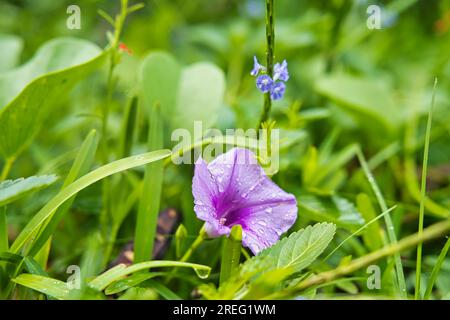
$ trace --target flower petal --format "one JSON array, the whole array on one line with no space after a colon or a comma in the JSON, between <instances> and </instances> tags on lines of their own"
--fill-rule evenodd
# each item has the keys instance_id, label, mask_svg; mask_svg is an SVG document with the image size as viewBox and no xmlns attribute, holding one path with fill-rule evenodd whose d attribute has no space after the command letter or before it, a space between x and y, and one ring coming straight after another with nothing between
<instances>
[{"instance_id":1,"label":"flower petal","mask_svg":"<svg viewBox=\"0 0 450 320\"><path fill-rule=\"evenodd\" d=\"M295 197L279 188L265 173L261 166L259 165L253 152L249 150L240 148L235 148L219 156L208 165L201 159L196 164L193 186L193 192L195 200L195 205L194 209L198 217L206 222L205 226L208 234L213 237L221 235L228 235L233 225L241 224L243 231L243 245L250 248L255 254L272 245L293 225L297 217L297 205Z\"/></svg>"},{"instance_id":2,"label":"flower petal","mask_svg":"<svg viewBox=\"0 0 450 320\"><path fill-rule=\"evenodd\" d=\"M262 75L257 78L256 83L257 88L263 93L266 93L270 91L271 90L273 85L273 81L270 76L266 75Z\"/></svg>"},{"instance_id":3,"label":"flower petal","mask_svg":"<svg viewBox=\"0 0 450 320\"><path fill-rule=\"evenodd\" d=\"M198 218L205 221L212 221L218 218L216 216L216 211L214 206L213 199L217 197L218 192L217 187L208 169L207 164L203 159L199 158L195 165L195 171L193 179L192 188L194 199L194 210Z\"/></svg>"},{"instance_id":4,"label":"flower petal","mask_svg":"<svg viewBox=\"0 0 450 320\"><path fill-rule=\"evenodd\" d=\"M286 89L286 85L282 82L276 82L278 83L274 83L270 91L270 95L272 100L279 100L283 98Z\"/></svg>"},{"instance_id":5,"label":"flower petal","mask_svg":"<svg viewBox=\"0 0 450 320\"><path fill-rule=\"evenodd\" d=\"M222 214L219 219L227 219L222 222L229 226L240 224L243 228L243 243L252 250L255 254L262 249L272 245L279 239L280 235L288 230L293 224L297 217L297 209L296 200L294 196L285 192L270 179L259 165L254 154L248 149L235 148L225 154L218 157L207 166L213 176L221 176L221 182L216 179L222 192L221 203L217 203L216 207L219 211L227 213L226 217ZM229 163L234 163L231 167Z\"/></svg>"}]
</instances>

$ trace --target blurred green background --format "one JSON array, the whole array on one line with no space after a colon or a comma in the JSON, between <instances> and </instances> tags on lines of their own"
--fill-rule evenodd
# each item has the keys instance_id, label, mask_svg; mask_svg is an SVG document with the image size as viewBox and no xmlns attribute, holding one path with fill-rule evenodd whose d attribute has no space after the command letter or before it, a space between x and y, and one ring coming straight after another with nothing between
<instances>
[{"instance_id":1,"label":"blurred green background","mask_svg":"<svg viewBox=\"0 0 450 320\"><path fill-rule=\"evenodd\" d=\"M361 215L355 208L356 194L363 191L370 194L370 188L357 170L359 164L354 158L353 143L361 144L371 163L383 192L391 204L398 203L400 213L394 215L398 236L416 231L418 203L414 188L419 176L427 111L429 107L434 79L438 78L429 164L429 196L448 211L450 202L450 0L395 0L391 1L339 0L276 0L276 61L287 60L291 77L284 100L275 102L272 113L285 138L297 141L282 152L280 174L274 178L284 189L299 195L300 217L297 227L334 217L350 230L361 224ZM255 87L254 78L250 76L254 55L264 62L265 44L264 0L155 0L145 2L145 8L131 15L125 24L122 40L133 54L124 54L117 70L118 85L113 97L109 144L116 144L124 109L130 97L136 93L136 77L140 58L155 50L167 50L185 65L200 61L210 61L224 70L227 85L225 97L216 126L220 128L255 128L264 98ZM44 42L56 37L67 36L88 39L103 48L107 45L106 32L112 28L97 13L98 8L110 13L119 12L120 1L0 0L0 34L16 35L2 38L0 69L6 71L28 60ZM30 147L16 162L11 177L29 176L39 172L63 172L71 164L55 165L57 158L78 147L90 129L100 127L99 110L106 93L105 73L97 73L84 81L69 95L61 93L58 109ZM97 227L94 217L101 208L100 186L96 185L81 194L74 205L74 211L83 213L66 220L55 245L53 271L62 272L67 261L78 260L86 245L73 246L74 242L90 241L82 237ZM162 207L182 208L188 229L193 235L199 226L192 211L191 191L182 186L190 185L190 172L181 173L169 168L166 173ZM20 202L9 217L12 224L19 228L52 194L45 192L31 202ZM70 30L66 27L67 7L74 4L81 7L81 30ZM382 28L374 31L367 28L367 7L372 4L380 5ZM132 238L133 224L129 222L122 228L115 250ZM362 255L367 249L355 244L344 248L340 258L349 254ZM447 258L446 275L438 284L444 293L449 292L450 266ZM442 245L429 248L430 258L426 261L430 268ZM144 139L140 139L134 149L142 152L145 148ZM405 268L414 267L412 255L405 258ZM327 172L319 178L313 176L322 171ZM18 231L13 228L11 232L12 239Z\"/></svg>"}]
</instances>

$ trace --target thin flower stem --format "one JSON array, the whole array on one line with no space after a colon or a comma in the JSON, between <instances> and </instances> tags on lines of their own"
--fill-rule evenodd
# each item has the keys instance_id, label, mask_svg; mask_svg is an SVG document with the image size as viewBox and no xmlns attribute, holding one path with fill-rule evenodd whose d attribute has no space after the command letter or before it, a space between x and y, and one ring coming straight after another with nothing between
<instances>
[{"instance_id":1,"label":"thin flower stem","mask_svg":"<svg viewBox=\"0 0 450 320\"><path fill-rule=\"evenodd\" d=\"M266 41L267 43L266 52L267 74L273 79L274 56L275 46L275 39L274 16L274 9L273 0L266 0ZM262 123L268 120L270 114L272 103L270 93L266 93L265 95L263 111L260 120L258 124L257 131L260 128Z\"/></svg>"},{"instance_id":2,"label":"thin flower stem","mask_svg":"<svg viewBox=\"0 0 450 320\"><path fill-rule=\"evenodd\" d=\"M192 254L200 245L207 236L204 225L200 230L199 233L198 237L195 240L179 261L181 262L185 262L190 258Z\"/></svg>"},{"instance_id":3,"label":"thin flower stem","mask_svg":"<svg viewBox=\"0 0 450 320\"><path fill-rule=\"evenodd\" d=\"M180 262L184 262L188 261L192 254L202 243L207 237L207 234L205 229L205 225L203 225L199 232L199 234L189 248L184 254L179 261ZM165 280L165 284L169 284L177 270L175 267Z\"/></svg>"},{"instance_id":4,"label":"thin flower stem","mask_svg":"<svg viewBox=\"0 0 450 320\"><path fill-rule=\"evenodd\" d=\"M114 36L110 45L111 46L110 63L108 72L107 87L107 94L106 101L103 105L102 112L102 141L103 159L106 164L107 160L107 126L109 117L111 101L112 101L112 96L114 89L114 71L119 59L118 52L120 38L125 20L127 15L128 0L121 0L121 9L120 13L116 17L114 24Z\"/></svg>"},{"instance_id":5,"label":"thin flower stem","mask_svg":"<svg viewBox=\"0 0 450 320\"><path fill-rule=\"evenodd\" d=\"M428 159L430 140L431 135L432 115L433 108L435 100L435 95L437 83L437 79L436 77L434 84L432 99L430 107L428 111L428 116L425 140L424 150L422 171L421 184L421 195L419 213L419 218L418 233L420 237L423 231L424 221L424 215L426 192L426 182L428 163ZM420 299L421 275L422 251L422 243L419 243L417 247L416 270L415 295L416 300Z\"/></svg>"},{"instance_id":6,"label":"thin flower stem","mask_svg":"<svg viewBox=\"0 0 450 320\"><path fill-rule=\"evenodd\" d=\"M15 160L14 156L6 159L5 163L0 176L0 182L1 182L7 179L8 176L13 164Z\"/></svg>"}]
</instances>

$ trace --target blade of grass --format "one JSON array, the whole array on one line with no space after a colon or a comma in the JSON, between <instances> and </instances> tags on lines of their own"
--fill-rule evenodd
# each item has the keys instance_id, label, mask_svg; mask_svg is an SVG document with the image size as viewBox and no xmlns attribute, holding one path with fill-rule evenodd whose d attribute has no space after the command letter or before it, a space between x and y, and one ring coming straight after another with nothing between
<instances>
[{"instance_id":1,"label":"blade of grass","mask_svg":"<svg viewBox=\"0 0 450 320\"><path fill-rule=\"evenodd\" d=\"M105 295L112 295L126 290L133 287L137 286L143 282L155 277L161 276L167 274L163 272L144 272L142 273L137 273L127 277L123 279L119 279L118 281L114 282L105 289Z\"/></svg>"},{"instance_id":2,"label":"blade of grass","mask_svg":"<svg viewBox=\"0 0 450 320\"><path fill-rule=\"evenodd\" d=\"M154 280L147 280L147 284L165 299L168 300L181 300L183 299L179 296L177 294L161 283Z\"/></svg>"},{"instance_id":3,"label":"blade of grass","mask_svg":"<svg viewBox=\"0 0 450 320\"><path fill-rule=\"evenodd\" d=\"M425 203L426 191L426 181L428 165L428 159L430 140L430 135L432 123L432 116L433 108L435 101L435 96L437 84L437 78L435 78L432 96L431 104L428 111L428 117L425 138L425 142L423 160L422 170L421 187L421 196L419 212L419 219L418 232L419 238L423 232ZM419 243L417 247L416 270L415 295L415 300L420 299L421 274L422 254L422 243Z\"/></svg>"},{"instance_id":4,"label":"blade of grass","mask_svg":"<svg viewBox=\"0 0 450 320\"><path fill-rule=\"evenodd\" d=\"M18 284L37 291L47 295L49 295L57 299L62 300L68 299L70 291L67 286L65 282L47 277L39 275L31 274L22 274L12 280L12 281Z\"/></svg>"},{"instance_id":5,"label":"blade of grass","mask_svg":"<svg viewBox=\"0 0 450 320\"><path fill-rule=\"evenodd\" d=\"M209 274L212 269L208 266L184 262L172 261L161 261L153 260L155 261L150 261L138 263L127 267L125 265L121 264L105 272L89 282L89 286L94 289L101 291L105 289L109 285L114 282L132 273L147 269L165 267L182 267L191 268L195 270L198 276L202 278L206 278Z\"/></svg>"},{"instance_id":6,"label":"blade of grass","mask_svg":"<svg viewBox=\"0 0 450 320\"><path fill-rule=\"evenodd\" d=\"M12 253L17 253L30 238L33 233L42 226L42 225L63 203L82 190L96 182L111 175L136 167L160 160L170 156L170 150L164 149L118 160L105 165L81 177L61 191L53 198L32 218L19 235L11 247Z\"/></svg>"},{"instance_id":7,"label":"blade of grass","mask_svg":"<svg viewBox=\"0 0 450 320\"><path fill-rule=\"evenodd\" d=\"M450 248L450 238L448 238L441 252L433 269L429 280L427 286L424 298L426 300L430 298L433 287L438 275L444 261Z\"/></svg>"},{"instance_id":8,"label":"blade of grass","mask_svg":"<svg viewBox=\"0 0 450 320\"><path fill-rule=\"evenodd\" d=\"M135 95L131 100L127 107L122 124L121 132L117 151L120 157L125 157L131 154L131 150L135 134L135 130L139 126L136 124L138 108L138 99Z\"/></svg>"},{"instance_id":9,"label":"blade of grass","mask_svg":"<svg viewBox=\"0 0 450 320\"><path fill-rule=\"evenodd\" d=\"M160 206L160 202L162 190L164 167L162 162L148 164L145 169L144 179L144 183L140 201L136 225L134 246L135 250L135 262L140 262L148 260L151 256L153 249L157 226L157 222ZM162 119L159 112L159 103L151 107L150 111L148 143L149 150L155 150L161 148L163 144L163 136Z\"/></svg>"},{"instance_id":10,"label":"blade of grass","mask_svg":"<svg viewBox=\"0 0 450 320\"><path fill-rule=\"evenodd\" d=\"M362 237L365 244L372 251L377 250L382 247L385 241L384 236L381 231L382 230L380 224L375 220L374 223L367 227L367 231ZM377 217L376 212L374 208L368 195L364 193L359 193L356 199L357 208L365 220L366 221L370 221Z\"/></svg>"},{"instance_id":11,"label":"blade of grass","mask_svg":"<svg viewBox=\"0 0 450 320\"><path fill-rule=\"evenodd\" d=\"M95 130L92 130L88 135L83 143L63 184L61 191L88 171L92 165L98 145L98 136ZM45 245L51 246L51 240L49 241L57 226L67 212L70 208L76 196L76 195L63 204L46 223L41 229L35 241L31 245L27 251L28 251L27 255L34 256Z\"/></svg>"},{"instance_id":12,"label":"blade of grass","mask_svg":"<svg viewBox=\"0 0 450 320\"><path fill-rule=\"evenodd\" d=\"M357 235L362 231L368 227L370 225L382 217L394 210L397 206L394 206L383 212L370 221L365 224L346 238L332 251L322 260L325 261L330 257L344 244L350 239Z\"/></svg>"},{"instance_id":13,"label":"blade of grass","mask_svg":"<svg viewBox=\"0 0 450 320\"><path fill-rule=\"evenodd\" d=\"M366 160L360 148L357 148L356 153L359 161L366 177L377 199L378 203L380 207L383 212L387 211L388 209L386 202L382 194L374 177L371 172ZM396 278L400 295L403 299L407 298L406 286L402 263L399 252L395 252L394 257L396 269ZM393 224L391 217L387 213L384 217L388 235L389 243L394 246L397 242L397 240Z\"/></svg>"}]
</instances>

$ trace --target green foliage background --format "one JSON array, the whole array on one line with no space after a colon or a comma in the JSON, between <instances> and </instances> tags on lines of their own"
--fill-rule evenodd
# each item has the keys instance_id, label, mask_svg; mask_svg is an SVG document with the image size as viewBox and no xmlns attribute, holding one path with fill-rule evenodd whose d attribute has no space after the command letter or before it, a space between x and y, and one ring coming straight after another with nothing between
<instances>
[{"instance_id":1,"label":"green foliage background","mask_svg":"<svg viewBox=\"0 0 450 320\"><path fill-rule=\"evenodd\" d=\"M264 0L145 0L145 8L128 16L120 39L133 52L122 54L113 76L114 89L109 93L107 77L110 50L106 33L113 28L96 12L99 8L113 15L120 11L120 1L1 0L0 8L0 167L12 166L7 178L44 176L22 181L13 203L0 194L0 212L6 206L9 244L13 241L37 212L63 188L93 169L121 158L172 146L170 129L184 126L190 128L190 121L197 119L217 128L255 128L262 109L263 98L250 75L254 55L264 62L265 42ZM420 196L420 183L427 115L430 106L434 79L438 78L430 142L425 209L425 226L450 218L450 0L400 0L375 2L382 7L382 30L370 30L366 27L368 0L278 0L276 4L276 61L288 60L290 77L285 99L273 104L272 116L281 132L280 169L273 178L283 189L296 195L299 208L299 218L292 232L318 222L331 222L337 225L336 233L326 253L383 211L360 166L357 155L362 148L388 207L396 206L391 213L395 236L400 239L417 231ZM150 189L159 201L157 184L161 186L160 209L173 208L182 213L182 222L187 231L181 243L184 249L193 241L202 225L194 215L191 191L192 166L172 166L166 162L163 169L156 163L114 176L102 183L91 184L54 213L58 220L48 231L52 238L51 250L33 256L45 274L65 281L67 265L81 265L84 279L91 279L103 272L128 241L140 238L134 231L138 213L146 208L139 199L140 191ZM169 275L134 275L135 289L118 282L108 292L126 292L121 298L192 298L197 296L193 290L200 287L205 298L232 298L239 288L218 289L221 239L207 240L190 260L213 268L209 280L198 278L189 269L177 268L178 276L171 280ZM394 264L389 258L378 262L383 273L381 290L373 291L366 287L367 274L363 268L346 280L304 292L307 297L401 297L392 279ZM311 274L329 270L384 247L388 225L382 218L346 242L324 263L317 262L308 267ZM425 244L421 279L424 292L446 238ZM450 258L445 257L432 294L433 299L450 298ZM408 294L414 293L415 248L401 253ZM280 289L276 283L263 283L256 281L247 298L266 297ZM81 30L68 30L66 8L73 3L81 7ZM68 298L106 298L100 292L87 290L78 296L70 296L58 282L51 297ZM93 131L102 132L102 107L109 102L109 121L96 154L98 136ZM295 272L275 270L271 276L289 280L287 286L296 284ZM38 292L19 287L15 298L38 298ZM164 256L165 260L177 260L176 241L172 240ZM148 117L160 120L161 127L156 133L149 130ZM54 40L51 59L37 55L52 46ZM154 114L154 101L162 101L161 114ZM5 291L9 280L2 270L1 286ZM254 274L243 269L240 280ZM26 274L16 282L27 283ZM64 71L47 74L62 67ZM139 97L137 106L132 100Z\"/></svg>"}]
</instances>

